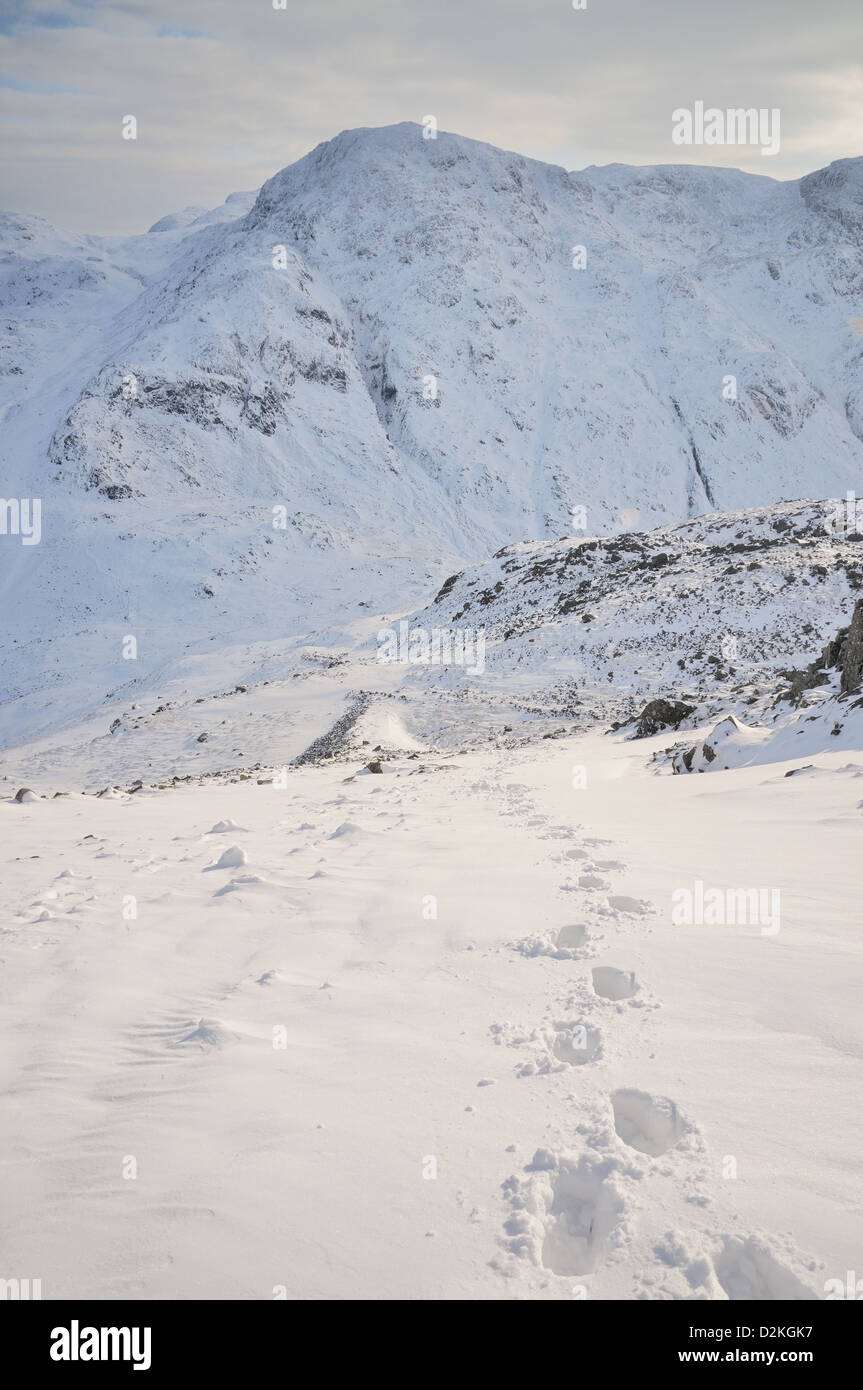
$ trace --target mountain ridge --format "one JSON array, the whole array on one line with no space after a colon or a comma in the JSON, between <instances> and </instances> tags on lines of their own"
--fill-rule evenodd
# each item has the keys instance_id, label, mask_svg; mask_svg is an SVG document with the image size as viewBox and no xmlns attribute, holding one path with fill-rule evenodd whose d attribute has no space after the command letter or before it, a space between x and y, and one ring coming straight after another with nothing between
<instances>
[{"instance_id":1,"label":"mountain ridge","mask_svg":"<svg viewBox=\"0 0 863 1390\"><path fill-rule=\"evenodd\" d=\"M80 237L13 214L0 219L4 492L43 498L44 542L28 552L4 535L4 608L31 610L27 641L6 630L6 694L62 685L85 643L95 687L117 684L120 637L133 630L158 666L192 644L250 628L271 639L350 620L359 608L416 610L451 570L481 561L502 545L570 535L576 511L598 535L669 525L703 513L761 506L787 498L842 496L858 482L863 464L863 342L856 327L863 298L863 159L847 159L790 183L708 166L604 166L573 172L444 132L427 141L417 125L343 132L272 177L256 194L235 194L211 214L185 208L134 238Z\"/></svg>"}]
</instances>

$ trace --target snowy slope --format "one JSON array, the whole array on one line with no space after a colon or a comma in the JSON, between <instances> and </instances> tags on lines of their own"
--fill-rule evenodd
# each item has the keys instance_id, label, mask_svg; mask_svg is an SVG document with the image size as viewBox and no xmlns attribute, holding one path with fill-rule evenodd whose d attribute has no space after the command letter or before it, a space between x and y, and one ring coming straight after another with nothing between
<instances>
[{"instance_id":1,"label":"snowy slope","mask_svg":"<svg viewBox=\"0 0 863 1390\"><path fill-rule=\"evenodd\" d=\"M2 802L4 1181L0 1195L7 1266L40 1273L44 1298L294 1298L811 1300L859 1264L859 1184L861 1051L859 893L848 868L858 861L861 776L827 757L817 781L754 768L707 778L650 776L648 759L663 743L592 734L521 749L387 760L382 776L361 773L361 763L294 767L284 785L223 781L128 796ZM694 880L781 888L782 930L674 926L671 894ZM588 770L581 790L570 783L573 764Z\"/></svg>"},{"instance_id":2,"label":"snowy slope","mask_svg":"<svg viewBox=\"0 0 863 1390\"><path fill-rule=\"evenodd\" d=\"M589 169L575 175L444 132L434 142L406 125L341 134L268 182L256 197L238 193L211 214L188 208L130 239L65 236L33 218L8 217L2 227L4 495L43 499L43 541L32 549L3 537L3 597L7 623L0 682L7 697L29 701L7 709L8 737L37 733L91 707L130 676L119 654L124 635L136 634L149 679L190 650L250 634L273 641L357 618L361 603L374 611L416 608L447 573L506 544L572 533L572 507L585 508L588 533L618 531L621 509L642 528L725 508L753 507L790 497L842 497L861 473L861 160L844 160L795 184L704 168ZM27 604L28 630L14 632L8 616ZM573 246L586 247L586 268L572 268ZM727 375L737 378L737 400L722 398Z\"/></svg>"},{"instance_id":3,"label":"snowy slope","mask_svg":"<svg viewBox=\"0 0 863 1390\"><path fill-rule=\"evenodd\" d=\"M260 619L211 641L194 638L195 610L184 616L182 652L156 664L146 648L138 661L115 660L111 686L97 703L89 702L86 676L57 670L56 683L45 683L40 706L26 694L2 709L2 726L9 742L0 779L12 792L23 781L44 792L152 782L284 766L325 739L315 756L359 756L364 746L403 753L416 747L444 752L486 746L511 747L592 727L624 726L631 737L648 701L680 701L685 712L667 743L733 715L768 733L804 711L778 697L848 621L863 586L863 543L858 532L836 533L824 503L800 502L742 512L715 514L655 531L517 544L446 579L430 605L406 614L370 607L367 617L293 636L286 595L283 632L274 638ZM434 640L483 645L483 662L411 660L411 643ZM73 632L68 648L98 652L95 638ZM43 724L26 740L21 737L21 710ZM806 701L826 699L832 688L825 673L823 687L806 688ZM391 661L387 634L404 634L401 652ZM821 748L837 747L826 713ZM331 552L323 551L319 573L325 577ZM378 598L385 597L386 574L380 576ZM341 733L337 724L357 709ZM121 628L110 631L119 650Z\"/></svg>"},{"instance_id":4,"label":"snowy slope","mask_svg":"<svg viewBox=\"0 0 863 1390\"><path fill-rule=\"evenodd\" d=\"M422 142L415 126L347 132L266 183L246 224L286 237L329 277L358 319L363 366L389 434L413 459L446 482L483 535L505 539L566 533L570 506L587 505L592 529L605 529L621 507L638 507L646 524L702 512L828 492L860 475L859 342L852 325L863 291L859 218L863 163L850 159L796 185L700 168L604 169L572 174L457 137ZM438 402L422 402L421 383L426 372L438 377ZM738 401L722 400L724 375L738 377ZM572 247L586 248L586 269L572 269Z\"/></svg>"},{"instance_id":5,"label":"snowy slope","mask_svg":"<svg viewBox=\"0 0 863 1390\"><path fill-rule=\"evenodd\" d=\"M411 616L410 626L425 630L482 630L485 634L485 673L475 677L443 667L414 668L415 682L427 687L457 683L494 695L521 693L523 699L574 719L630 720L650 698L667 697L693 704L690 727L721 711L762 705L776 696L776 673L808 664L850 612L863 582L863 539L857 532L833 534L830 510L823 503L800 502L704 517L650 532L515 545L501 549L492 559L448 578L432 604Z\"/></svg>"},{"instance_id":6,"label":"snowy slope","mask_svg":"<svg viewBox=\"0 0 863 1390\"><path fill-rule=\"evenodd\" d=\"M857 600L849 624L827 643L818 657L803 670L788 672L787 678L777 689L773 699L756 723L742 721L731 713L700 741L665 750L663 756L677 773L694 773L783 762L826 753L857 752L863 748L863 600ZM794 775L818 775L813 764L794 769Z\"/></svg>"},{"instance_id":7,"label":"snowy slope","mask_svg":"<svg viewBox=\"0 0 863 1390\"><path fill-rule=\"evenodd\" d=\"M1 1075L6 1104L0 1208L8 1268L39 1274L45 1298L814 1300L860 1266L861 1057L859 832L863 803L863 536L831 501L863 488L863 159L843 160L794 184L698 167L565 171L442 132L433 142L411 125L343 133L251 193L169 214L137 238L70 237L29 216L0 219L2 493L43 502L41 543L0 534L0 853ZM383 659L400 631L485 642L480 668ZM673 904L705 884L724 901L782 901L772 919L681 925Z\"/></svg>"}]
</instances>

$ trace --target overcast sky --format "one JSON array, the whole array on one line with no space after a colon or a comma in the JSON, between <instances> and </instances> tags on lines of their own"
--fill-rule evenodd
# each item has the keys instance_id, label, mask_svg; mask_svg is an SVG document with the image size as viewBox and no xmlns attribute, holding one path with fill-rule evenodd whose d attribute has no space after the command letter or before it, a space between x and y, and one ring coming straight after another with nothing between
<instances>
[{"instance_id":1,"label":"overcast sky","mask_svg":"<svg viewBox=\"0 0 863 1390\"><path fill-rule=\"evenodd\" d=\"M273 0L0 0L0 207L39 214L64 228L93 232L139 232L165 214L193 203L213 207L232 191L251 189L341 129L436 117L439 127L572 168L612 162L726 164L783 179L797 177L840 157L863 154L863 0L587 0L586 10L574 10L572 0L287 0L286 10L273 9ZM782 149L773 158L741 146L682 147L671 143L672 111L699 101L714 107L780 108ZM125 115L138 119L138 140L121 138Z\"/></svg>"}]
</instances>

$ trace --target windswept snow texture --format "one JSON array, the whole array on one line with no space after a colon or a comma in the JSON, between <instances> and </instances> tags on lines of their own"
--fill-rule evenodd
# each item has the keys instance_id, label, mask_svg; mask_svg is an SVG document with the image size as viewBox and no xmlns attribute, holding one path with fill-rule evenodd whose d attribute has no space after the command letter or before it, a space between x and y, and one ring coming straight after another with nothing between
<instances>
[{"instance_id":1,"label":"windswept snow texture","mask_svg":"<svg viewBox=\"0 0 863 1390\"><path fill-rule=\"evenodd\" d=\"M794 497L842 497L860 481L863 452L860 319L863 288L863 160L843 160L796 183L700 167L591 168L575 174L444 132L431 141L409 124L342 133L272 179L256 195L236 194L212 214L192 208L160 220L146 235L123 239L65 235L34 217L8 215L1 227L4 496L43 499L43 541L30 548L4 537L4 611L16 662L0 669L0 690L30 700L12 725L31 734L55 725L128 677L119 654L125 633L136 634L152 668L226 632L272 639L389 606L415 607L448 572L514 542L572 534L572 508L585 508L589 534L615 532L622 512L643 528ZM27 602L26 632L13 620Z\"/></svg>"},{"instance_id":2,"label":"windswept snow texture","mask_svg":"<svg viewBox=\"0 0 863 1390\"><path fill-rule=\"evenodd\" d=\"M40 1272L43 1298L288 1298L812 1300L858 1265L861 1054L859 893L848 867L858 861L863 768L837 753L821 755L816 777L754 767L707 778L655 776L648 758L663 742L594 733L517 748L383 756L382 775L361 774L368 756L291 767L283 781L242 773L171 788L0 800L4 1101L2 1215L6 1269ZM672 895L700 879L711 885L775 884L782 890L781 930L674 923ZM59 754L53 775L69 778L75 763ZM572 789L572 765L588 769L586 786ZM104 771L110 750L90 748Z\"/></svg>"}]
</instances>

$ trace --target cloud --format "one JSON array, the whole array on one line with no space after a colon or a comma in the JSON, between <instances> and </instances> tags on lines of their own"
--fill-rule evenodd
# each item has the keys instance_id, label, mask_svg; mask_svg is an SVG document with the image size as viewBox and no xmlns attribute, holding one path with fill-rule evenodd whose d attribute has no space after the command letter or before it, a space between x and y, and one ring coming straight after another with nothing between
<instances>
[{"instance_id":1,"label":"cloud","mask_svg":"<svg viewBox=\"0 0 863 1390\"><path fill-rule=\"evenodd\" d=\"M857 0L760 0L725 0L720 8L695 5L689 0L588 0L588 9L577 12L564 0L338 0L287 0L287 9L224 0L48 0L8 8L0 36L0 66L17 83L0 94L4 116L4 201L9 208L37 212L62 226L85 231L136 231L187 203L215 206L232 190L251 188L341 129L436 117L440 127L574 168L610 162L725 164L780 178L795 178L838 157L858 154L863 116L863 8ZM700 100L715 107L779 107L783 142L778 156L764 159L757 149L731 146L681 147L671 143L672 111ZM122 118L131 113L138 119L139 140L122 140Z\"/></svg>"},{"instance_id":2,"label":"cloud","mask_svg":"<svg viewBox=\"0 0 863 1390\"><path fill-rule=\"evenodd\" d=\"M189 40L206 39L214 37L202 30L190 28L180 28L166 25L162 25L154 31L156 38L176 38Z\"/></svg>"},{"instance_id":3,"label":"cloud","mask_svg":"<svg viewBox=\"0 0 863 1390\"><path fill-rule=\"evenodd\" d=\"M74 27L82 23L73 12L43 8L26 0L6 0L4 12L0 13L0 34L10 35L20 32L33 32L42 29L66 29Z\"/></svg>"},{"instance_id":4,"label":"cloud","mask_svg":"<svg viewBox=\"0 0 863 1390\"><path fill-rule=\"evenodd\" d=\"M0 89L40 95L62 95L81 94L78 88L47 83L30 82L6 73L0 73Z\"/></svg>"}]
</instances>

